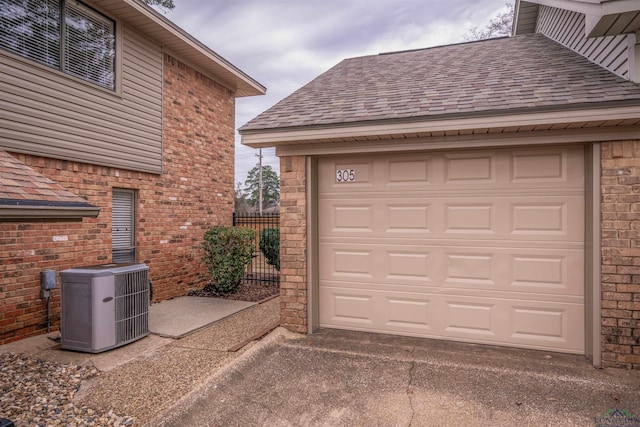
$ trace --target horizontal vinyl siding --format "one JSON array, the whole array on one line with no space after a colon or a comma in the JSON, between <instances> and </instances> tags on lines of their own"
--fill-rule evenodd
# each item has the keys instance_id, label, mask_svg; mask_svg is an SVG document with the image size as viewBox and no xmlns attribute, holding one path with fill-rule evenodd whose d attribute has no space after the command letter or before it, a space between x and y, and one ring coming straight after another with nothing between
<instances>
[{"instance_id":1,"label":"horizontal vinyl siding","mask_svg":"<svg viewBox=\"0 0 640 427\"><path fill-rule=\"evenodd\" d=\"M130 28L124 25L122 46L121 89L120 93L110 93L97 87L17 57L0 50L0 147L11 151L154 173L162 172L162 52L160 47L138 35Z\"/></svg>"},{"instance_id":2,"label":"horizontal vinyl siding","mask_svg":"<svg viewBox=\"0 0 640 427\"><path fill-rule=\"evenodd\" d=\"M585 38L585 19L583 14L547 6L540 6L536 31L541 33L584 56L593 62L628 80L630 67L629 60L629 53L630 39L633 35L624 34L590 38Z\"/></svg>"},{"instance_id":3,"label":"horizontal vinyl siding","mask_svg":"<svg viewBox=\"0 0 640 427\"><path fill-rule=\"evenodd\" d=\"M528 34L535 32L539 4L530 3L525 1L521 1L519 5L517 27L517 35L522 34Z\"/></svg>"}]
</instances>

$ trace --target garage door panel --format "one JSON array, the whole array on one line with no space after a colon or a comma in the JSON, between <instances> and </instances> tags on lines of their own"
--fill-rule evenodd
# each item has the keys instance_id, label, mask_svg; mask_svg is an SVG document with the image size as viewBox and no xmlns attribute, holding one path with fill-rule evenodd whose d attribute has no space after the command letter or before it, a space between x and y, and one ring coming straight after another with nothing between
<instances>
[{"instance_id":1,"label":"garage door panel","mask_svg":"<svg viewBox=\"0 0 640 427\"><path fill-rule=\"evenodd\" d=\"M550 195L545 197L513 198L509 203L509 212L508 216L510 228L510 239L521 240L540 240L568 242L584 242L584 195L579 195L564 195L563 197Z\"/></svg>"},{"instance_id":2,"label":"garage door panel","mask_svg":"<svg viewBox=\"0 0 640 427\"><path fill-rule=\"evenodd\" d=\"M375 191L375 178L376 168L373 160L364 160L361 158L351 158L349 159L341 159L323 163L318 165L319 171L319 175L324 177L318 184L318 188L320 192L331 192L346 193Z\"/></svg>"},{"instance_id":3,"label":"garage door panel","mask_svg":"<svg viewBox=\"0 0 640 427\"><path fill-rule=\"evenodd\" d=\"M358 330L379 331L388 330L396 332L413 332L426 333L431 331L431 295L415 295L408 293L379 291L359 288L345 289L326 287L320 290L321 318L325 320L320 326L327 327L358 328Z\"/></svg>"},{"instance_id":4,"label":"garage door panel","mask_svg":"<svg viewBox=\"0 0 640 427\"><path fill-rule=\"evenodd\" d=\"M511 174L510 179L511 183L517 185L535 183L545 184L552 183L559 188L579 188L583 186L583 152L580 146L571 148L559 147L555 149L519 150L511 153Z\"/></svg>"},{"instance_id":5,"label":"garage door panel","mask_svg":"<svg viewBox=\"0 0 640 427\"><path fill-rule=\"evenodd\" d=\"M420 298L416 297L412 298L397 296L387 296L386 301L388 309L388 317L385 323L387 327L394 327L403 330L413 330L418 329L426 332L430 330L428 314L430 299L424 297Z\"/></svg>"},{"instance_id":6,"label":"garage door panel","mask_svg":"<svg viewBox=\"0 0 640 427\"><path fill-rule=\"evenodd\" d=\"M385 249L385 257L384 261L386 268L382 269L385 275L385 280L392 280L418 282L423 283L430 282L429 260L430 252L422 248L399 248L393 249Z\"/></svg>"},{"instance_id":7,"label":"garage door panel","mask_svg":"<svg viewBox=\"0 0 640 427\"><path fill-rule=\"evenodd\" d=\"M449 185L453 184L458 185L473 185L475 186L487 184L493 184L497 182L496 171L496 164L497 162L495 153L489 152L470 154L465 153L455 154L449 154L444 156L444 184Z\"/></svg>"},{"instance_id":8,"label":"garage door panel","mask_svg":"<svg viewBox=\"0 0 640 427\"><path fill-rule=\"evenodd\" d=\"M444 210L444 233L483 234L496 234L495 226L496 228L496 211L494 203L480 203L471 201L466 203L445 203Z\"/></svg>"},{"instance_id":9,"label":"garage door panel","mask_svg":"<svg viewBox=\"0 0 640 427\"><path fill-rule=\"evenodd\" d=\"M580 189L584 187L583 164L583 151L581 147L546 147L533 149L482 151L476 151L456 153L416 153L401 155L370 157L363 161L363 156L355 156L336 158L324 158L319 166L319 176L323 177L318 182L319 193L342 193L391 191L400 190L405 191L438 190L449 191L467 188L483 188L488 184L492 187L502 189L536 189L543 185L553 184L553 189ZM354 182L337 182L336 175L337 170L353 170L355 175Z\"/></svg>"},{"instance_id":10,"label":"garage door panel","mask_svg":"<svg viewBox=\"0 0 640 427\"><path fill-rule=\"evenodd\" d=\"M321 282L332 281L346 286L350 283L379 283L383 286L406 286L426 288L435 287L450 289L497 291L534 294L538 293L583 297L583 252L579 249L540 249L498 246L491 248L483 246L431 246L427 243L410 245L390 245L381 240L375 243L336 243L324 242L319 244L319 252L324 264L318 275Z\"/></svg>"},{"instance_id":11,"label":"garage door panel","mask_svg":"<svg viewBox=\"0 0 640 427\"><path fill-rule=\"evenodd\" d=\"M337 231L362 233L363 232L373 232L373 209L371 205L367 204L355 204L353 205L335 205L333 215L333 229Z\"/></svg>"},{"instance_id":12,"label":"garage door panel","mask_svg":"<svg viewBox=\"0 0 640 427\"><path fill-rule=\"evenodd\" d=\"M472 337L476 336L480 339L489 339L496 336L495 311L495 304L488 302L476 302L460 300L452 300L450 297L445 299L444 317L447 321L444 331L447 335L455 336Z\"/></svg>"},{"instance_id":13,"label":"garage door panel","mask_svg":"<svg viewBox=\"0 0 640 427\"><path fill-rule=\"evenodd\" d=\"M485 253L473 252L464 253L460 252L444 252L445 263L441 264L445 267L446 274L443 283L450 286L471 287L496 287L496 257L493 253L482 251Z\"/></svg>"},{"instance_id":14,"label":"garage door panel","mask_svg":"<svg viewBox=\"0 0 640 427\"><path fill-rule=\"evenodd\" d=\"M357 199L348 200L331 198L322 200L323 208L319 216L319 233L324 236L362 236L381 237L389 234L406 235L410 233L422 235L432 234L430 220L431 203L425 200L420 200L405 198L391 201L380 199L369 199L365 202ZM381 228L380 224L384 224Z\"/></svg>"},{"instance_id":15,"label":"garage door panel","mask_svg":"<svg viewBox=\"0 0 640 427\"><path fill-rule=\"evenodd\" d=\"M321 326L430 337L581 353L584 349L584 151L579 147L545 147L399 155L356 156L349 158L319 160L318 237L320 316ZM338 168L353 169L355 182L335 182Z\"/></svg>"},{"instance_id":16,"label":"garage door panel","mask_svg":"<svg viewBox=\"0 0 640 427\"><path fill-rule=\"evenodd\" d=\"M334 277L351 278L359 278L369 280L373 278L374 270L374 254L372 250L356 249L333 249L333 267Z\"/></svg>"},{"instance_id":17,"label":"garage door panel","mask_svg":"<svg viewBox=\"0 0 640 427\"><path fill-rule=\"evenodd\" d=\"M387 234L397 234L415 233L427 235L431 233L429 219L429 211L431 204L427 202L419 203L407 200L405 203L397 202L391 204L385 203L383 213L385 217L383 221L386 225L384 232Z\"/></svg>"},{"instance_id":18,"label":"garage door panel","mask_svg":"<svg viewBox=\"0 0 640 427\"><path fill-rule=\"evenodd\" d=\"M333 306L332 315L335 321L342 322L347 324L352 323L357 324L362 326L373 325L372 295L360 293L351 293L339 292L332 295L332 300Z\"/></svg>"},{"instance_id":19,"label":"garage door panel","mask_svg":"<svg viewBox=\"0 0 640 427\"><path fill-rule=\"evenodd\" d=\"M539 238L549 240L559 239L564 240L582 241L584 233L584 197L565 197L562 201L552 197L547 197L546 201L540 200L515 200L510 203L510 213L509 217L511 229L510 231L514 238L529 239Z\"/></svg>"},{"instance_id":20,"label":"garage door panel","mask_svg":"<svg viewBox=\"0 0 640 427\"><path fill-rule=\"evenodd\" d=\"M580 324L573 319L584 317L584 304L565 304L545 301L541 301L535 306L526 301L513 301L510 307L510 320L506 323L510 328L510 341L517 343L529 343L543 347L565 348L580 353L584 351L584 331Z\"/></svg>"},{"instance_id":21,"label":"garage door panel","mask_svg":"<svg viewBox=\"0 0 640 427\"><path fill-rule=\"evenodd\" d=\"M378 282L392 284L407 284L413 286L429 286L432 279L431 271L439 260L432 260L432 252L422 246L389 246L382 244L341 244L319 244L320 256L327 268L323 268L319 273L321 281L333 281L348 284L349 282L362 283Z\"/></svg>"},{"instance_id":22,"label":"garage door panel","mask_svg":"<svg viewBox=\"0 0 640 427\"><path fill-rule=\"evenodd\" d=\"M545 154L535 153L520 153L512 155L512 182L567 182L567 152L563 150L552 153Z\"/></svg>"},{"instance_id":23,"label":"garage door panel","mask_svg":"<svg viewBox=\"0 0 640 427\"><path fill-rule=\"evenodd\" d=\"M400 188L410 186L414 186L423 187L431 185L430 178L430 172L432 168L432 160L430 156L427 157L390 160L386 168L386 179L383 180L388 187Z\"/></svg>"},{"instance_id":24,"label":"garage door panel","mask_svg":"<svg viewBox=\"0 0 640 427\"><path fill-rule=\"evenodd\" d=\"M583 252L579 250L549 251L540 250L538 251L530 250L526 253L520 252L511 253L510 258L509 281L511 289L526 292L559 294L580 296L584 295L583 282L584 284Z\"/></svg>"},{"instance_id":25,"label":"garage door panel","mask_svg":"<svg viewBox=\"0 0 640 427\"><path fill-rule=\"evenodd\" d=\"M327 237L349 236L370 238L379 237L422 237L432 239L468 239L521 241L582 242L584 233L584 195L542 195L505 197L501 192L490 194L449 197L422 195L411 197L369 197L364 200L353 197L348 199L334 198L324 198L320 200L322 208L318 223L320 236Z\"/></svg>"},{"instance_id":26,"label":"garage door panel","mask_svg":"<svg viewBox=\"0 0 640 427\"><path fill-rule=\"evenodd\" d=\"M570 319L584 315L581 303L563 303L531 300L476 298L460 295L432 294L416 295L409 293L359 289L346 290L338 288L324 287L320 291L321 314L321 327L338 328L421 336L429 338L442 338L490 344L506 344L524 347L550 349L576 353L583 352L584 342L582 330Z\"/></svg>"}]
</instances>

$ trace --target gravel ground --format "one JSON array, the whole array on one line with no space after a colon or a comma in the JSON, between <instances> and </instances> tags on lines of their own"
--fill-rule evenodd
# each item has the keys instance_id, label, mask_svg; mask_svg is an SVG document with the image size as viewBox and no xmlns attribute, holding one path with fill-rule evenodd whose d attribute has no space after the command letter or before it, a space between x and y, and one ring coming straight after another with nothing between
<instances>
[{"instance_id":1,"label":"gravel ground","mask_svg":"<svg viewBox=\"0 0 640 427\"><path fill-rule=\"evenodd\" d=\"M59 349L39 349L43 356L17 351L0 350L0 417L12 420L17 427L47 426L142 426L158 414L166 410L232 360L244 352L257 339L256 335L274 326L279 317L279 299L276 298L251 307L181 339L169 343L149 353L139 354L133 359L102 372L91 361L67 363L54 362Z\"/></svg>"},{"instance_id":2,"label":"gravel ground","mask_svg":"<svg viewBox=\"0 0 640 427\"><path fill-rule=\"evenodd\" d=\"M82 382L100 374L95 367L57 364L9 352L0 352L0 418L7 418L14 422L17 427L46 426L128 426L133 424L136 419L107 411L99 411L86 406L76 406L73 401L75 395L78 391Z\"/></svg>"}]
</instances>

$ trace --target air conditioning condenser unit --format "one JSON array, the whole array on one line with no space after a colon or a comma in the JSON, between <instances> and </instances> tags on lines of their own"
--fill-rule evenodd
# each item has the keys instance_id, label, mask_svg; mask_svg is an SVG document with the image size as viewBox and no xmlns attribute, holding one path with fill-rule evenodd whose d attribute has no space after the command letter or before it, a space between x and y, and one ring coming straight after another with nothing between
<instances>
[{"instance_id":1,"label":"air conditioning condenser unit","mask_svg":"<svg viewBox=\"0 0 640 427\"><path fill-rule=\"evenodd\" d=\"M148 276L149 268L144 264L121 263L81 267L61 271L61 349L98 353L130 343L148 335L149 303L150 286Z\"/></svg>"}]
</instances>

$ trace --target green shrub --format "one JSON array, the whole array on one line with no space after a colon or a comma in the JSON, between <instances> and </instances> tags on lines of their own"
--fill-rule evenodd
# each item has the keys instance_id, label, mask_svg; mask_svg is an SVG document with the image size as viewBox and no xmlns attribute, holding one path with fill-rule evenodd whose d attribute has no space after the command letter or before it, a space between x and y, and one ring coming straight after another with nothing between
<instances>
[{"instance_id":1,"label":"green shrub","mask_svg":"<svg viewBox=\"0 0 640 427\"><path fill-rule=\"evenodd\" d=\"M239 284L244 274L246 267L251 261L255 245L256 234L254 230L237 227L217 227L210 228L204 235L204 250L203 261L212 278L214 288L221 293L232 292Z\"/></svg>"},{"instance_id":2,"label":"green shrub","mask_svg":"<svg viewBox=\"0 0 640 427\"><path fill-rule=\"evenodd\" d=\"M268 264L274 266L279 272L280 268L280 237L279 228L264 228L261 233L260 238L260 244L259 242L260 249L264 255Z\"/></svg>"}]
</instances>

